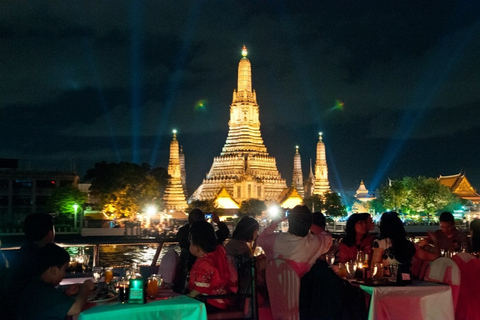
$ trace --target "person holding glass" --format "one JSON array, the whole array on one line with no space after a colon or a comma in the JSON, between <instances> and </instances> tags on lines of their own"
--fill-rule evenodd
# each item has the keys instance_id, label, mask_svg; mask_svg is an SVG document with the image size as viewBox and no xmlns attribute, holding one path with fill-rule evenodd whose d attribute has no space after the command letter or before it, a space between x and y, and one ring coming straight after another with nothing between
<instances>
[{"instance_id":1,"label":"person holding glass","mask_svg":"<svg viewBox=\"0 0 480 320\"><path fill-rule=\"evenodd\" d=\"M351 215L347 221L345 233L346 232L345 236L339 244L339 263L345 263L356 260L358 252L361 251L365 254L368 254L371 258L372 251L372 247L374 236L368 233L370 224L367 220L371 219L370 214L366 213L356 213Z\"/></svg>"},{"instance_id":2,"label":"person holding glass","mask_svg":"<svg viewBox=\"0 0 480 320\"><path fill-rule=\"evenodd\" d=\"M385 268L391 265L400 265L403 272L407 272L410 273L412 259L416 251L414 244L407 239L405 229L403 224L396 212L386 212L381 215L379 230L380 228L379 238L373 242L373 252L372 265L378 263L382 263Z\"/></svg>"}]
</instances>

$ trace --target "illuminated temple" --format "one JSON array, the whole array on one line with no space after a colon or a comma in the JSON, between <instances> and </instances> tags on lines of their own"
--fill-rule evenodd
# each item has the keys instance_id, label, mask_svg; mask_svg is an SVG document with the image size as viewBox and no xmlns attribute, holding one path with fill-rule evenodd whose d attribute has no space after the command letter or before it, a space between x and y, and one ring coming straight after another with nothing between
<instances>
[{"instance_id":1,"label":"illuminated temple","mask_svg":"<svg viewBox=\"0 0 480 320\"><path fill-rule=\"evenodd\" d=\"M185 171L182 167L184 167L183 149L181 154L180 154L178 141L176 137L176 132L174 129L173 134L173 138L170 145L170 153L168 169L169 178L163 199L165 204L165 209L169 211L172 210L176 210L181 211L187 209L187 204L183 184L186 177L181 173Z\"/></svg>"},{"instance_id":2,"label":"illuminated temple","mask_svg":"<svg viewBox=\"0 0 480 320\"><path fill-rule=\"evenodd\" d=\"M224 197L226 192L238 204L245 200L253 198L268 201L276 201L287 187L286 182L278 171L275 158L269 155L263 141L260 130L259 111L255 90L252 90L251 71L251 65L247 55L247 50L244 45L242 53L243 58L239 61L237 90L233 91L233 100L230 106L230 118L228 135L220 156L214 158L211 168L201 184L190 198L190 201L216 199L219 195L221 190Z\"/></svg>"}]
</instances>

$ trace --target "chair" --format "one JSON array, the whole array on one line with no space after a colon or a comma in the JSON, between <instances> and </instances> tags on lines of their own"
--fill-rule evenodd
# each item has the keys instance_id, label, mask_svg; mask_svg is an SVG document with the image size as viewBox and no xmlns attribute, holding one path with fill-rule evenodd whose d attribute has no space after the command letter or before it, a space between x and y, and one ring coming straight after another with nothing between
<instances>
[{"instance_id":1,"label":"chair","mask_svg":"<svg viewBox=\"0 0 480 320\"><path fill-rule=\"evenodd\" d=\"M167 252L163 257L161 261L160 265L158 269L158 273L161 274L162 277L165 284L172 284L174 280L177 266L179 261L179 257L177 253L174 248L170 248Z\"/></svg>"},{"instance_id":2,"label":"chair","mask_svg":"<svg viewBox=\"0 0 480 320\"><path fill-rule=\"evenodd\" d=\"M237 265L238 285L237 292L235 293L224 295L200 295L195 298L204 302L210 299L220 298L224 299L227 298L234 302L231 306L224 310L218 311L211 313L207 313L207 317L209 320L222 319L245 319L258 320L258 312L256 288L256 261L254 257L242 263L242 257L240 256L235 258Z\"/></svg>"},{"instance_id":3,"label":"chair","mask_svg":"<svg viewBox=\"0 0 480 320\"><path fill-rule=\"evenodd\" d=\"M452 295L454 308L456 309L459 295L460 287L461 276L459 267L455 261L449 258L441 257L431 262L426 272L425 281L442 283L449 284L452 290Z\"/></svg>"},{"instance_id":4,"label":"chair","mask_svg":"<svg viewBox=\"0 0 480 320\"><path fill-rule=\"evenodd\" d=\"M468 253L460 253L452 257L452 259L458 266L461 276L460 288L459 289L458 298L455 309L455 318L457 319L480 320L480 293L479 289L480 285L480 260Z\"/></svg>"},{"instance_id":5,"label":"chair","mask_svg":"<svg viewBox=\"0 0 480 320\"><path fill-rule=\"evenodd\" d=\"M299 276L284 259L274 259L269 262L266 269L266 279L272 313L274 320L280 319L297 320L299 319L299 302L300 280Z\"/></svg>"}]
</instances>

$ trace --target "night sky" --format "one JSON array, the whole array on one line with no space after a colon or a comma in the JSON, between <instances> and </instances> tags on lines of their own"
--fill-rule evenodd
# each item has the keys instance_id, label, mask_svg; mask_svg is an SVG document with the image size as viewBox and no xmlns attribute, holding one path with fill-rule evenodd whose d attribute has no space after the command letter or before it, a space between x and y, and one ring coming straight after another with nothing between
<instances>
[{"instance_id":1,"label":"night sky","mask_svg":"<svg viewBox=\"0 0 480 320\"><path fill-rule=\"evenodd\" d=\"M190 193L197 188L224 144L228 133L229 109L237 79L237 69L243 43L248 47L253 83L260 109L261 132L268 152L277 159L277 168L290 186L296 145L300 146L304 175L308 175L309 158L315 161L315 149L319 130L324 133L331 186L337 190L356 189L362 178L369 189L384 184L387 178L421 175L435 177L465 172L473 185L480 190L480 1L340 1L165 1L155 0L30 1L1 0L0 8L0 158L18 158L22 169L70 170L75 163L81 176L98 161L127 161L167 167L171 129L176 129L186 157L187 181Z\"/></svg>"}]
</instances>

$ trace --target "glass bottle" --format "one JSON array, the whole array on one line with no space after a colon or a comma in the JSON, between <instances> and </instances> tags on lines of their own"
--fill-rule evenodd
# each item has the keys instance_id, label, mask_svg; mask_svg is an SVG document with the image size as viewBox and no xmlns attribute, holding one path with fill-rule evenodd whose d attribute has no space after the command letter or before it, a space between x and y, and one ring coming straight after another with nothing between
<instances>
[{"instance_id":1,"label":"glass bottle","mask_svg":"<svg viewBox=\"0 0 480 320\"><path fill-rule=\"evenodd\" d=\"M129 282L129 295L128 302L135 304L141 304L145 303L146 299L146 288L144 279L140 273L136 264L133 264L132 267L131 274Z\"/></svg>"}]
</instances>

